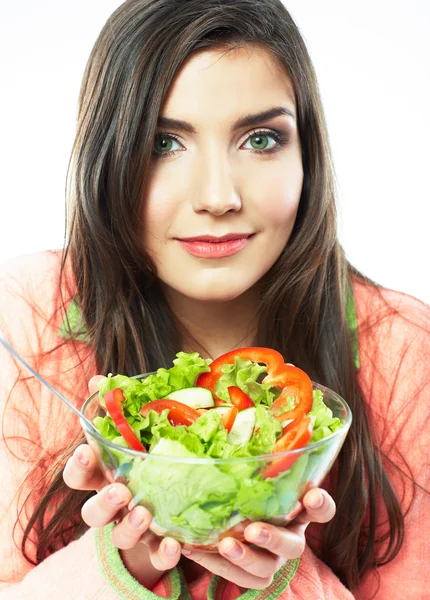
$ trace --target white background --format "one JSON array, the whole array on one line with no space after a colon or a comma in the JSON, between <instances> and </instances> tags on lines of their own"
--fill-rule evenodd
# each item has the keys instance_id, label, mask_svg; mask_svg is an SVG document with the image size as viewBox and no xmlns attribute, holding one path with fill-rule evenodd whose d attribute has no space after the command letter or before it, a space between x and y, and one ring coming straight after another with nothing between
<instances>
[{"instance_id":1,"label":"white background","mask_svg":"<svg viewBox=\"0 0 430 600\"><path fill-rule=\"evenodd\" d=\"M359 3L336 0L285 0L306 41L318 75L329 128L337 176L340 217L339 234L349 259L356 267L381 284L406 292L430 303L430 225L430 198L428 174L430 163L430 3L426 0L363 0ZM85 64L97 36L109 15L121 3L116 0L23 0L3 3L0 25L0 53L2 80L0 97L1 161L0 263L15 256L47 248L62 247L64 232L64 193L66 172L74 135L77 99Z\"/></svg>"}]
</instances>

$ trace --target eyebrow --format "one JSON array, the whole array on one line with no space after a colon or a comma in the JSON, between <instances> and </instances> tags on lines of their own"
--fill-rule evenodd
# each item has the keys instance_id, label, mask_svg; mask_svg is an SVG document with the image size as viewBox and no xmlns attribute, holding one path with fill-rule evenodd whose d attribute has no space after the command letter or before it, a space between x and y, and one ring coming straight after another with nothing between
<instances>
[{"instance_id":1,"label":"eyebrow","mask_svg":"<svg viewBox=\"0 0 430 600\"><path fill-rule=\"evenodd\" d=\"M231 129L234 131L246 127L258 126L261 122L270 120L280 116L288 116L294 119L296 118L294 112L288 108L279 106L281 107L275 107L259 113L246 116L237 120L233 125ZM158 119L158 127L175 129L190 134L196 134L197 132L193 125L186 121L160 116Z\"/></svg>"}]
</instances>

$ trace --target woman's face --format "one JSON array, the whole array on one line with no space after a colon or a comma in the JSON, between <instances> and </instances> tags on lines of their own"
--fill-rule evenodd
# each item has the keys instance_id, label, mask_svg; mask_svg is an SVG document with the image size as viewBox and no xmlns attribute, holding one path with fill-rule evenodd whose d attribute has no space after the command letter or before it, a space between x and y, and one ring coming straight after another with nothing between
<instances>
[{"instance_id":1,"label":"woman's face","mask_svg":"<svg viewBox=\"0 0 430 600\"><path fill-rule=\"evenodd\" d=\"M303 178L300 143L297 126L294 92L288 76L270 55L261 49L246 47L226 53L222 50L202 51L192 56L184 65L173 83L161 110L150 179L144 203L144 245L155 263L159 279L173 291L193 299L209 301L224 301L236 298L254 286L267 272L279 257L291 234L299 203Z\"/></svg>"}]
</instances>

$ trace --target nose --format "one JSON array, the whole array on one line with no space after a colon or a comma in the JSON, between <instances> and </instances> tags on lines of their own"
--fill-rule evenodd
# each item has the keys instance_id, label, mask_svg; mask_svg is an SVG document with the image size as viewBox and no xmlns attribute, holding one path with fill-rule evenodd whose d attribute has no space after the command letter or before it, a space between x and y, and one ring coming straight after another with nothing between
<instances>
[{"instance_id":1,"label":"nose","mask_svg":"<svg viewBox=\"0 0 430 600\"><path fill-rule=\"evenodd\" d=\"M208 212L217 217L229 212L237 212L241 210L242 206L241 199L235 184L232 168L227 158L222 157L219 153L214 152L208 156L199 161L198 168L195 178L196 183L193 192L193 208L195 212Z\"/></svg>"}]
</instances>

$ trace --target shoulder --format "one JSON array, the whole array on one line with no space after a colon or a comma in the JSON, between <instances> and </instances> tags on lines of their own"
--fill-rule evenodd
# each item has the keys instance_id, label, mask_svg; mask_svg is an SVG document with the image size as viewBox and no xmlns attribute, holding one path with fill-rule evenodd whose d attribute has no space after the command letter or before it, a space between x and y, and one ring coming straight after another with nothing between
<instances>
[{"instance_id":1,"label":"shoulder","mask_svg":"<svg viewBox=\"0 0 430 600\"><path fill-rule=\"evenodd\" d=\"M16 350L28 357L40 356L47 350L55 347L58 343L58 334L64 317L65 311L73 295L73 289L70 266L67 261L63 270L64 275L60 289L60 275L62 271L63 251L46 251L20 257L9 261L0 266L0 328L6 337Z\"/></svg>"},{"instance_id":2,"label":"shoulder","mask_svg":"<svg viewBox=\"0 0 430 600\"><path fill-rule=\"evenodd\" d=\"M417 431L423 431L424 425L423 417L428 414L430 393L430 307L423 302L406 294L356 281L353 286L357 310L358 334L360 361L359 381L366 401L373 415L375 425L381 437L386 443L390 440L394 441L394 432L399 436L407 436L410 443ZM412 422L416 425L415 434L413 429L409 430Z\"/></svg>"},{"instance_id":3,"label":"shoulder","mask_svg":"<svg viewBox=\"0 0 430 600\"><path fill-rule=\"evenodd\" d=\"M380 368L387 367L392 363L397 366L406 355L425 353L430 352L430 307L425 303L407 294L381 287L359 280L353 280L354 297L356 305L360 358L373 358Z\"/></svg>"},{"instance_id":4,"label":"shoulder","mask_svg":"<svg viewBox=\"0 0 430 600\"><path fill-rule=\"evenodd\" d=\"M23 290L43 293L43 290L53 286L57 283L60 272L62 259L62 251L45 251L33 254L21 256L10 260L0 265L0 284L3 292L18 292Z\"/></svg>"},{"instance_id":5,"label":"shoulder","mask_svg":"<svg viewBox=\"0 0 430 600\"><path fill-rule=\"evenodd\" d=\"M65 302L70 301L72 290L70 274L70 268L67 262L64 271L64 283L62 293L60 289L60 277L63 255L62 250L56 251L45 251L16 258L0 265L0 318L8 327L15 321L25 321L27 329L35 322L42 326L52 321L61 321L59 313L60 306Z\"/></svg>"},{"instance_id":6,"label":"shoulder","mask_svg":"<svg viewBox=\"0 0 430 600\"><path fill-rule=\"evenodd\" d=\"M0 266L0 329L10 344L26 361L33 368L68 398L74 399L80 406L87 395L87 381L95 372L95 364L91 346L61 339L60 330L66 310L75 294L70 264L66 261L63 269L63 251L43 252L21 257ZM0 348L0 365L3 370L0 388L4 393L0 395L0 404L8 405L8 410L20 415L30 415L43 447L50 448L70 435L70 428L57 426L66 422L75 427L79 425L52 393L33 378L29 378L25 368L11 359L7 352ZM8 419L9 430L18 425L19 419ZM65 275L60 281L60 274Z\"/></svg>"},{"instance_id":7,"label":"shoulder","mask_svg":"<svg viewBox=\"0 0 430 600\"><path fill-rule=\"evenodd\" d=\"M430 331L430 306L423 302L407 294L375 285L357 278L354 278L352 282L357 311L358 324L363 328L369 328L376 327L381 324L387 323L400 325L402 323L405 328L411 327L412 328L417 327Z\"/></svg>"},{"instance_id":8,"label":"shoulder","mask_svg":"<svg viewBox=\"0 0 430 600\"><path fill-rule=\"evenodd\" d=\"M393 412L407 406L414 396L417 402L424 402L430 391L430 307L423 302L406 294L354 280L353 286L357 312L358 334L358 341L360 360L359 380L366 398L381 413Z\"/></svg>"}]
</instances>

